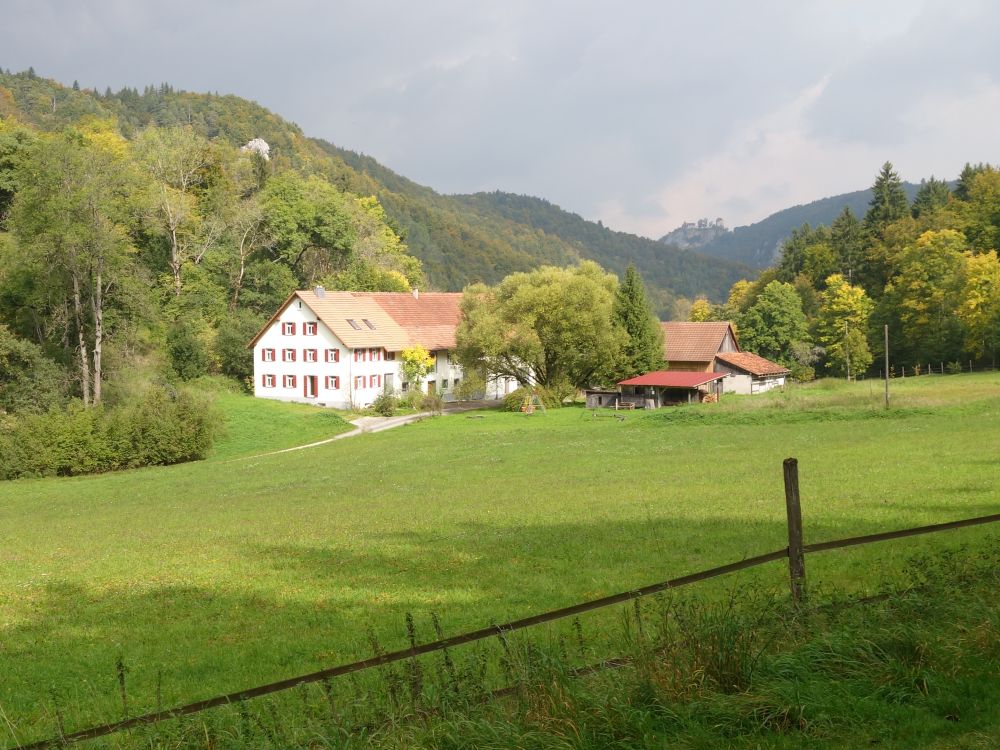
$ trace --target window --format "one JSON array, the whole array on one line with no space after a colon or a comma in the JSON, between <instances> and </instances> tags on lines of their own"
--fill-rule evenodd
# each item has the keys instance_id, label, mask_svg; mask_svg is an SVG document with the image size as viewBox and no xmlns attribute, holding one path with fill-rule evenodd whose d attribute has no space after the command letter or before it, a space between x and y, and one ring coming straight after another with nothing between
<instances>
[{"instance_id":1,"label":"window","mask_svg":"<svg viewBox=\"0 0 1000 750\"><path fill-rule=\"evenodd\" d=\"M326 376L326 388L329 390L339 390L340 386L339 380L339 376Z\"/></svg>"},{"instance_id":2,"label":"window","mask_svg":"<svg viewBox=\"0 0 1000 750\"><path fill-rule=\"evenodd\" d=\"M354 361L357 362L365 361L367 352L365 349L355 349L354 352Z\"/></svg>"},{"instance_id":3,"label":"window","mask_svg":"<svg viewBox=\"0 0 1000 750\"><path fill-rule=\"evenodd\" d=\"M317 322L305 322L304 325L304 329L303 333L307 336L313 336L317 335Z\"/></svg>"},{"instance_id":4,"label":"window","mask_svg":"<svg viewBox=\"0 0 1000 750\"><path fill-rule=\"evenodd\" d=\"M262 349L262 361L271 362L275 360L275 349L271 348Z\"/></svg>"},{"instance_id":5,"label":"window","mask_svg":"<svg viewBox=\"0 0 1000 750\"><path fill-rule=\"evenodd\" d=\"M296 361L296 350L292 348L286 348L282 350L282 361L288 362L292 362Z\"/></svg>"},{"instance_id":6,"label":"window","mask_svg":"<svg viewBox=\"0 0 1000 750\"><path fill-rule=\"evenodd\" d=\"M334 363L339 362L339 349L326 349L326 362L330 363Z\"/></svg>"},{"instance_id":7,"label":"window","mask_svg":"<svg viewBox=\"0 0 1000 750\"><path fill-rule=\"evenodd\" d=\"M355 319L346 319L346 321L350 326L356 330L362 330L361 325L359 325Z\"/></svg>"},{"instance_id":8,"label":"window","mask_svg":"<svg viewBox=\"0 0 1000 750\"><path fill-rule=\"evenodd\" d=\"M376 348L370 348L368 351L370 361L379 361L382 359L381 354L381 350Z\"/></svg>"},{"instance_id":9,"label":"window","mask_svg":"<svg viewBox=\"0 0 1000 750\"><path fill-rule=\"evenodd\" d=\"M355 376L355 380L354 384L355 390L363 388L365 380L364 376Z\"/></svg>"},{"instance_id":10,"label":"window","mask_svg":"<svg viewBox=\"0 0 1000 750\"><path fill-rule=\"evenodd\" d=\"M396 357L396 353L392 351L386 351L385 355L385 359L388 361L395 361Z\"/></svg>"},{"instance_id":11,"label":"window","mask_svg":"<svg viewBox=\"0 0 1000 750\"><path fill-rule=\"evenodd\" d=\"M272 374L264 374L262 377L262 386L266 388L271 388L275 387L275 376Z\"/></svg>"},{"instance_id":12,"label":"window","mask_svg":"<svg viewBox=\"0 0 1000 750\"><path fill-rule=\"evenodd\" d=\"M318 361L318 350L314 349L304 349L304 362L314 362Z\"/></svg>"},{"instance_id":13,"label":"window","mask_svg":"<svg viewBox=\"0 0 1000 750\"><path fill-rule=\"evenodd\" d=\"M441 383L442 390L447 390L449 381L447 380L449 379L443 379Z\"/></svg>"},{"instance_id":14,"label":"window","mask_svg":"<svg viewBox=\"0 0 1000 750\"><path fill-rule=\"evenodd\" d=\"M375 331L376 327L370 320L366 319L362 319L362 322L370 329Z\"/></svg>"},{"instance_id":15,"label":"window","mask_svg":"<svg viewBox=\"0 0 1000 750\"><path fill-rule=\"evenodd\" d=\"M283 376L283 386L286 388L294 388L296 385L296 375L287 375L287 374Z\"/></svg>"},{"instance_id":16,"label":"window","mask_svg":"<svg viewBox=\"0 0 1000 750\"><path fill-rule=\"evenodd\" d=\"M296 329L296 324L293 322L282 322L282 334L287 336L288 335L295 335Z\"/></svg>"},{"instance_id":17,"label":"window","mask_svg":"<svg viewBox=\"0 0 1000 750\"><path fill-rule=\"evenodd\" d=\"M369 387L373 388L377 387L381 387L382 382L382 378L381 374L377 375L371 375L369 378Z\"/></svg>"}]
</instances>

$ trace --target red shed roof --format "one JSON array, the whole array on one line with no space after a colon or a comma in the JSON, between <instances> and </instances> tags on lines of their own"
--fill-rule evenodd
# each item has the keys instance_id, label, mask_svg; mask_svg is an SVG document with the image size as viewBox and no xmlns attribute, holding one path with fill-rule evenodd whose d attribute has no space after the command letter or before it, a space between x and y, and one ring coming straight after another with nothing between
<instances>
[{"instance_id":1,"label":"red shed roof","mask_svg":"<svg viewBox=\"0 0 1000 750\"><path fill-rule=\"evenodd\" d=\"M699 386L725 377L725 373L688 372L680 371L655 371L619 382L618 385L628 385L651 386L683 388L695 388Z\"/></svg>"}]
</instances>

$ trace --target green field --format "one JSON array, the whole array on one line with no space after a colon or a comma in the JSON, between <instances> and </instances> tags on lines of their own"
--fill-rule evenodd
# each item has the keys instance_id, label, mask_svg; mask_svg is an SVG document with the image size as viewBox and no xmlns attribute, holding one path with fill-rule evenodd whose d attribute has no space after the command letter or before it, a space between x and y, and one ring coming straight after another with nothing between
<instances>
[{"instance_id":1,"label":"green field","mask_svg":"<svg viewBox=\"0 0 1000 750\"><path fill-rule=\"evenodd\" d=\"M761 397L727 399L724 403L626 415L624 422L574 407L531 416L494 412L448 416L297 452L246 459L235 458L331 435L345 428L329 413L225 395L221 406L233 418L213 460L195 464L70 479L23 480L0 485L0 743L51 735L57 706L68 729L121 716L115 662L126 663L132 714L154 708L158 682L163 705L190 701L370 655L365 630L371 628L388 649L405 644L404 613L426 624L435 612L450 634L699 570L782 547L785 543L781 460L799 458L807 542L998 512L1000 505L1000 374L928 377L893 382L893 410L880 409L880 384L823 382ZM967 530L810 557L807 562L812 589L855 593L878 588L916 550L980 538L986 531ZM786 573L777 563L737 579L777 585Z\"/></svg>"}]
</instances>

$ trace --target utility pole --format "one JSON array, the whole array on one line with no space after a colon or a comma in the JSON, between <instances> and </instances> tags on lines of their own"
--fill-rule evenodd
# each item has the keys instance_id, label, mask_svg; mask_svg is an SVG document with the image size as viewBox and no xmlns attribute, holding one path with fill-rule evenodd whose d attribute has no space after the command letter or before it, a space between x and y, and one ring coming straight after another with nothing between
<instances>
[{"instance_id":1,"label":"utility pole","mask_svg":"<svg viewBox=\"0 0 1000 750\"><path fill-rule=\"evenodd\" d=\"M890 402L889 387L889 346L888 327L887 323L884 327L884 340L885 362L885 408L889 409Z\"/></svg>"},{"instance_id":2,"label":"utility pole","mask_svg":"<svg viewBox=\"0 0 1000 750\"><path fill-rule=\"evenodd\" d=\"M845 356L846 364L846 373L847 381L850 382L850 357L848 335L848 321L845 320L844 325L845 332L844 337Z\"/></svg>"}]
</instances>

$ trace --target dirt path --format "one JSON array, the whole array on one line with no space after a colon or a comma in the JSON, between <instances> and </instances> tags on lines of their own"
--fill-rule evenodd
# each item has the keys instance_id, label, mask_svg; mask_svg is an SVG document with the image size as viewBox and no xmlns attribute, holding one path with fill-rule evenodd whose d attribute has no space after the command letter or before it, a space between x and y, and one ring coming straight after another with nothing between
<instances>
[{"instance_id":1,"label":"dirt path","mask_svg":"<svg viewBox=\"0 0 1000 750\"><path fill-rule=\"evenodd\" d=\"M434 415L434 412L417 412L419 413L389 417L369 416L361 417L350 422L356 428L347 432L341 433L330 438L306 444L278 450L234 458L222 463L252 459L313 448L331 443L335 441L368 433L378 432L415 422ZM476 401L449 405L445 406L442 414L449 414L498 406L499 401Z\"/></svg>"}]
</instances>

